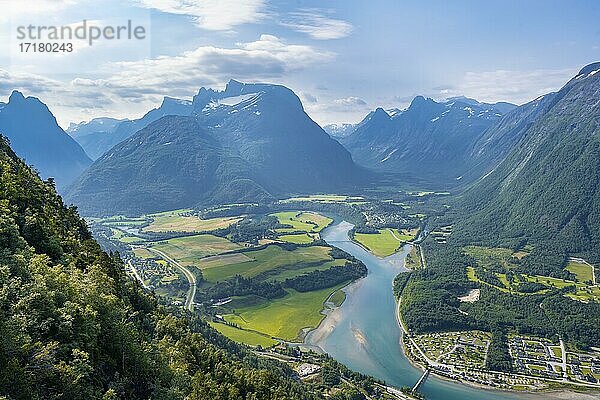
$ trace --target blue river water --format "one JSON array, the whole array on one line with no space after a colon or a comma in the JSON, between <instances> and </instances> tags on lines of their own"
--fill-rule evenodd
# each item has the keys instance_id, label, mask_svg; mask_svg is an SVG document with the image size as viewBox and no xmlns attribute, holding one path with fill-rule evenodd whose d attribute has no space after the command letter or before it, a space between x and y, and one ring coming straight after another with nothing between
<instances>
[{"instance_id":1,"label":"blue river water","mask_svg":"<svg viewBox=\"0 0 600 400\"><path fill-rule=\"evenodd\" d=\"M305 345L317 346L353 370L373 376L384 381L388 384L396 387L413 386L421 376L422 371L412 366L403 353L400 340L401 332L396 319L396 303L392 289L393 278L399 273L406 271L404 260L410 247L405 245L404 250L384 259L380 259L348 239L348 232L354 226L345 221L337 222L322 232L322 237L326 242L351 254L365 264L369 271L368 276L346 287L346 300L340 307L330 311L321 325L306 336ZM419 390L428 400L480 400L521 399L525 398L542 399L553 398L548 393L536 395L505 392L481 389L442 379L430 375Z\"/></svg>"}]
</instances>

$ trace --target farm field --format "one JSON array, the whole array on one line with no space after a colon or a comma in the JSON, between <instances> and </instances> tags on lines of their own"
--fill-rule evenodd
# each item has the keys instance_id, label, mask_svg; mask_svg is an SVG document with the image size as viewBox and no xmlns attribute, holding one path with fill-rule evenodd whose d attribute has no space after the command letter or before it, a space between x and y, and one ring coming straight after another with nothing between
<instances>
[{"instance_id":1,"label":"farm field","mask_svg":"<svg viewBox=\"0 0 600 400\"><path fill-rule=\"evenodd\" d=\"M134 248L133 251L134 255L139 258L145 259L149 259L156 258L156 255L151 252L145 248Z\"/></svg>"},{"instance_id":2,"label":"farm field","mask_svg":"<svg viewBox=\"0 0 600 400\"><path fill-rule=\"evenodd\" d=\"M224 315L225 320L242 328L260 332L270 336L290 341L297 340L303 328L312 328L317 326L325 316L321 313L324 303L331 294L345 285L343 284L330 288L302 293L291 289L287 290L288 294L282 298L243 308L235 308L235 314Z\"/></svg>"},{"instance_id":3,"label":"farm field","mask_svg":"<svg viewBox=\"0 0 600 400\"><path fill-rule=\"evenodd\" d=\"M253 277L266 272L288 265L292 266L296 264L305 263L321 263L332 260L329 254L329 248L320 246L306 247L300 247L292 251L286 250L276 245L272 245L262 250L251 251L240 253L249 259L239 262L235 260L228 260L233 263L204 267L201 261L198 265L202 268L204 278L209 282L215 282L224 280L237 274L247 277Z\"/></svg>"},{"instance_id":4,"label":"farm field","mask_svg":"<svg viewBox=\"0 0 600 400\"><path fill-rule=\"evenodd\" d=\"M281 212L272 214L271 215L277 218L280 224L289 225L289 228L280 228L276 229L277 232L284 233L300 231L309 233L310 232L318 233L319 232L326 227L333 221L332 219L316 213L308 212L289 211L285 212Z\"/></svg>"},{"instance_id":5,"label":"farm field","mask_svg":"<svg viewBox=\"0 0 600 400\"><path fill-rule=\"evenodd\" d=\"M148 217L153 219L152 223L142 230L146 232L167 232L171 231L180 232L196 232L209 231L228 227L240 221L244 216L221 218L216 218L203 220L194 215L185 215L184 210L179 210L150 215Z\"/></svg>"},{"instance_id":6,"label":"farm field","mask_svg":"<svg viewBox=\"0 0 600 400\"><path fill-rule=\"evenodd\" d=\"M298 234L282 235L277 237L278 240L290 243L301 244L306 244L311 243L315 240L312 237L305 233L306 234Z\"/></svg>"},{"instance_id":7,"label":"farm field","mask_svg":"<svg viewBox=\"0 0 600 400\"><path fill-rule=\"evenodd\" d=\"M512 285L508 281L505 274L495 273L499 280L503 283L502 287L490 284L479 279L475 274L475 269L472 267L467 267L467 276L469 280L483 284L504 292L519 295L529 295L545 293L552 288L561 289L570 286L575 286L575 293L567 293L564 295L575 300L586 302L591 301L600 301L600 287L596 286L590 286L586 284L547 276L521 274L516 277ZM523 282L519 280L518 276L524 277L524 281L538 283L544 285L548 288L534 293L526 293L518 291L518 284Z\"/></svg>"},{"instance_id":8,"label":"farm field","mask_svg":"<svg viewBox=\"0 0 600 400\"><path fill-rule=\"evenodd\" d=\"M402 243L402 242L414 239L414 235L410 234L410 232L387 229L379 230L379 233L371 234L355 233L354 240L356 241L368 249L374 254L379 257L386 257L395 253Z\"/></svg>"},{"instance_id":9,"label":"farm field","mask_svg":"<svg viewBox=\"0 0 600 400\"><path fill-rule=\"evenodd\" d=\"M591 266L587 264L573 261L569 261L568 265L567 265L566 269L576 275L578 282L593 282L593 271Z\"/></svg>"},{"instance_id":10,"label":"farm field","mask_svg":"<svg viewBox=\"0 0 600 400\"><path fill-rule=\"evenodd\" d=\"M267 336L251 331L241 329L221 323L209 322L210 325L225 336L234 341L252 346L271 347L279 342Z\"/></svg>"},{"instance_id":11,"label":"farm field","mask_svg":"<svg viewBox=\"0 0 600 400\"><path fill-rule=\"evenodd\" d=\"M335 265L344 265L346 261L345 259L336 259L331 261L303 263L294 265L286 266L268 272L264 274L266 280L273 281L283 281L286 279L295 277L304 274L319 270L325 270Z\"/></svg>"},{"instance_id":12,"label":"farm field","mask_svg":"<svg viewBox=\"0 0 600 400\"><path fill-rule=\"evenodd\" d=\"M226 252L241 249L240 245L233 243L226 239L212 235L195 235L173 238L168 240L147 244L153 248L163 252L184 265L197 265L202 258Z\"/></svg>"}]
</instances>

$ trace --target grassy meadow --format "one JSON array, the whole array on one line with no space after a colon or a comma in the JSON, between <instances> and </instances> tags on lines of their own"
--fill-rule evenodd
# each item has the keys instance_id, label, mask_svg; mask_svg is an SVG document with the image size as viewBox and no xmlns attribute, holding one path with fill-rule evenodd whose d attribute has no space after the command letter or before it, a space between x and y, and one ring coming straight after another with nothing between
<instances>
[{"instance_id":1,"label":"grassy meadow","mask_svg":"<svg viewBox=\"0 0 600 400\"><path fill-rule=\"evenodd\" d=\"M194 235L174 238L160 242L156 242L149 244L152 248L162 251L177 261L184 265L198 265L202 258L226 252L240 249L241 246L226 239L212 235Z\"/></svg>"},{"instance_id":2,"label":"grassy meadow","mask_svg":"<svg viewBox=\"0 0 600 400\"><path fill-rule=\"evenodd\" d=\"M275 230L280 233L297 232L295 231L318 233L330 224L333 220L325 216L316 213L310 212L286 211L288 212L282 212L271 214L273 216L277 218L280 224L289 225L289 228L279 228Z\"/></svg>"},{"instance_id":3,"label":"grassy meadow","mask_svg":"<svg viewBox=\"0 0 600 400\"><path fill-rule=\"evenodd\" d=\"M198 265L202 270L204 278L209 282L215 282L224 280L238 274L247 277L251 277L287 266L293 267L297 264L306 263L321 263L332 260L329 254L329 248L320 246L304 247L300 247L292 251L286 250L276 245L271 245L264 249L253 251L244 252L242 255L248 258L243 260L229 259L232 262L228 264L220 264L207 265L201 262Z\"/></svg>"},{"instance_id":4,"label":"grassy meadow","mask_svg":"<svg viewBox=\"0 0 600 400\"><path fill-rule=\"evenodd\" d=\"M234 341L252 346L270 347L278 343L278 342L267 335L234 327L221 323L209 322L210 325L225 336Z\"/></svg>"},{"instance_id":5,"label":"grassy meadow","mask_svg":"<svg viewBox=\"0 0 600 400\"><path fill-rule=\"evenodd\" d=\"M405 230L389 229L380 229L378 233L369 234L359 233L355 233L354 240L364 246L375 255L379 257L387 257L397 252L402 243L408 241L413 240L418 233L416 229L412 230Z\"/></svg>"},{"instance_id":6,"label":"grassy meadow","mask_svg":"<svg viewBox=\"0 0 600 400\"><path fill-rule=\"evenodd\" d=\"M339 289L344 285L340 285L336 287L302 293L298 292L292 289L288 289L288 294L282 298L243 308L235 309L235 313L224 315L226 321L233 323L242 328L264 333L269 336L289 341L298 340L303 328L315 328L325 316L321 312L325 302L331 293Z\"/></svg>"},{"instance_id":7,"label":"grassy meadow","mask_svg":"<svg viewBox=\"0 0 600 400\"><path fill-rule=\"evenodd\" d=\"M143 231L150 232L195 232L210 231L227 227L240 221L244 217L240 216L223 218L216 218L203 220L193 215L181 215L185 210L175 210L177 211L166 212L157 214L153 214L149 216L153 220L151 224L143 229Z\"/></svg>"}]
</instances>

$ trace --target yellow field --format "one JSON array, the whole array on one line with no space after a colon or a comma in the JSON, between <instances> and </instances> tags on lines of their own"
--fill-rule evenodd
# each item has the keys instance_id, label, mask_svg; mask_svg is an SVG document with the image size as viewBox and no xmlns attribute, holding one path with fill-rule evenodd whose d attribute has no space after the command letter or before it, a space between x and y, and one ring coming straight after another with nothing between
<instances>
[{"instance_id":1,"label":"yellow field","mask_svg":"<svg viewBox=\"0 0 600 400\"><path fill-rule=\"evenodd\" d=\"M244 330L221 323L209 322L211 326L225 336L234 341L252 346L257 346L259 345L266 348L277 344L278 342L266 335L251 331Z\"/></svg>"},{"instance_id":2,"label":"yellow field","mask_svg":"<svg viewBox=\"0 0 600 400\"><path fill-rule=\"evenodd\" d=\"M177 212L169 212L152 215L153 220L152 224L144 228L143 231L154 232L167 232L171 231L180 232L194 232L209 231L228 227L240 221L244 217L240 216L223 218L216 218L204 220L200 219L196 216L181 216L179 211Z\"/></svg>"},{"instance_id":3,"label":"yellow field","mask_svg":"<svg viewBox=\"0 0 600 400\"><path fill-rule=\"evenodd\" d=\"M156 255L144 248L135 248L133 251L135 256L139 258L145 259L149 259L157 257L156 256Z\"/></svg>"},{"instance_id":4,"label":"yellow field","mask_svg":"<svg viewBox=\"0 0 600 400\"><path fill-rule=\"evenodd\" d=\"M297 340L303 328L315 328L325 316L321 312L324 303L331 294L341 288L343 284L335 287L303 293L290 289L285 297L242 309L236 309L236 314L225 315L226 320L243 328L263 333L269 336L291 341Z\"/></svg>"},{"instance_id":5,"label":"yellow field","mask_svg":"<svg viewBox=\"0 0 600 400\"><path fill-rule=\"evenodd\" d=\"M227 265L243 263L248 261L252 261L252 259L242 253L235 253L231 254L228 254L212 256L204 258L198 262L198 268L203 269L218 267L226 266Z\"/></svg>"},{"instance_id":6,"label":"yellow field","mask_svg":"<svg viewBox=\"0 0 600 400\"><path fill-rule=\"evenodd\" d=\"M164 241L149 244L151 247L164 252L172 258L184 265L198 265L201 259L205 257L239 249L241 246L231 242L227 239L211 235L195 235L191 236L175 238Z\"/></svg>"}]
</instances>

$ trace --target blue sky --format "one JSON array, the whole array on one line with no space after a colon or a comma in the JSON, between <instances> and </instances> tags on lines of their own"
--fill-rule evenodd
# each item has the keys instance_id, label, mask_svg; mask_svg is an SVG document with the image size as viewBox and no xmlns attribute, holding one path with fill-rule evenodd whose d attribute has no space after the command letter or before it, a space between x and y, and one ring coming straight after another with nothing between
<instances>
[{"instance_id":1,"label":"blue sky","mask_svg":"<svg viewBox=\"0 0 600 400\"><path fill-rule=\"evenodd\" d=\"M585 64L600 60L600 0L550 1L477 1L473 0L429 1L371 0L367 1L169 0L94 1L72 0L0 0L0 98L5 99L14 88L39 97L48 104L62 125L101 116L137 117L159 104L163 96L191 98L201 86L220 88L230 79L279 83L290 87L300 96L309 115L319 123L356 122L376 106L404 108L417 93L438 99L464 94L482 101L510 101L520 104L559 88ZM148 30L145 40L100 40L91 47L83 41L74 41L75 53L49 55L20 53L15 29L22 25L79 25L84 18L101 27L126 23L128 19Z\"/></svg>"}]
</instances>

